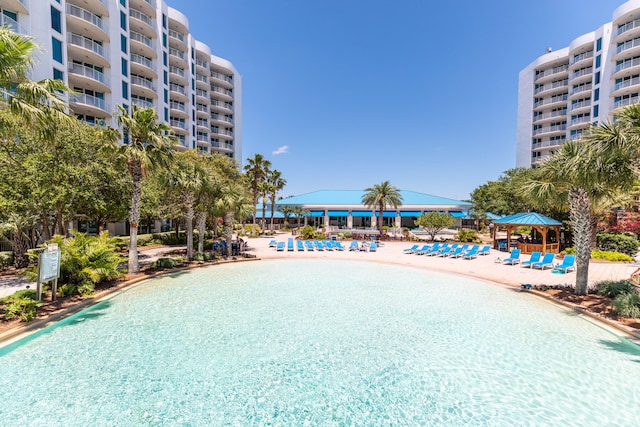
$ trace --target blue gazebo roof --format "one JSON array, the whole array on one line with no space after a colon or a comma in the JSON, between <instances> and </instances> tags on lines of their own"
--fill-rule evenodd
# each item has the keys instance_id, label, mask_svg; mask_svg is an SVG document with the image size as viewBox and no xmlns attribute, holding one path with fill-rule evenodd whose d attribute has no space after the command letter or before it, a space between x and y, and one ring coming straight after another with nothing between
<instances>
[{"instance_id":1,"label":"blue gazebo roof","mask_svg":"<svg viewBox=\"0 0 640 427\"><path fill-rule=\"evenodd\" d=\"M501 218L493 221L496 224L524 225L553 226L560 226L563 224L561 222L535 212L527 212L525 213L518 213Z\"/></svg>"},{"instance_id":2,"label":"blue gazebo roof","mask_svg":"<svg viewBox=\"0 0 640 427\"><path fill-rule=\"evenodd\" d=\"M283 199L276 202L277 205L362 205L362 197L365 193L365 190L321 190ZM403 200L402 205L421 205L425 206L430 205L455 205L461 207L466 207L471 205L471 203L432 195L413 191L400 190Z\"/></svg>"}]
</instances>

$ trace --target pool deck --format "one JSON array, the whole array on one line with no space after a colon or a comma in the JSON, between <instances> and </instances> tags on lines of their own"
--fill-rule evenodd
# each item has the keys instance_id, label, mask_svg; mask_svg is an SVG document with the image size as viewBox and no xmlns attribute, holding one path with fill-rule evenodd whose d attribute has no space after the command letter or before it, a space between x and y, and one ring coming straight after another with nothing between
<instances>
[{"instance_id":1,"label":"pool deck","mask_svg":"<svg viewBox=\"0 0 640 427\"><path fill-rule=\"evenodd\" d=\"M278 251L274 248L269 246L269 242L272 238L249 239L249 252L262 259L310 258L323 259L338 259L370 261L410 266L470 276L510 286L519 288L524 284L553 286L558 285L574 285L576 277L575 269L566 274L555 274L548 268L544 270L527 268L519 265L506 265L497 261L508 257L508 253L492 249L489 255L479 256L470 260L459 258L405 254L403 250L412 246L413 242L404 242L392 241L382 243L375 252L349 251L286 251ZM638 263L624 263L591 261L589 269L589 285L606 280L616 280L629 278L632 272L638 268ZM286 242L290 235L283 234L275 236L275 240ZM523 261L528 259L530 255L521 255L519 259ZM347 246L352 240L346 240L342 245Z\"/></svg>"}]
</instances>

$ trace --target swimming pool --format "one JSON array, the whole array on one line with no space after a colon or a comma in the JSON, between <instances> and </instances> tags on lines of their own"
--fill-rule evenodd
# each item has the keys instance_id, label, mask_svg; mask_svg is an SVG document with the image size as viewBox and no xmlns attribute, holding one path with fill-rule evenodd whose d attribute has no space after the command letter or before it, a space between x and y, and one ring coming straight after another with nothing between
<instances>
[{"instance_id":1,"label":"swimming pool","mask_svg":"<svg viewBox=\"0 0 640 427\"><path fill-rule=\"evenodd\" d=\"M417 425L638 425L640 421L640 348L576 314L532 296L486 282L407 267L358 262L297 259L230 264L183 272L147 281L22 342L0 350L0 418L4 425L93 425Z\"/></svg>"}]
</instances>

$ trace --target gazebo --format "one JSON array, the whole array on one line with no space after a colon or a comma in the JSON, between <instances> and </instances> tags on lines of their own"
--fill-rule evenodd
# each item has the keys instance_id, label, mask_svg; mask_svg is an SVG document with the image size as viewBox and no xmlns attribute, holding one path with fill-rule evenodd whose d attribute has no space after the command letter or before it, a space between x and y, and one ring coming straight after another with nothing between
<instances>
[{"instance_id":1,"label":"gazebo","mask_svg":"<svg viewBox=\"0 0 640 427\"><path fill-rule=\"evenodd\" d=\"M494 248L497 248L497 227L502 226L506 228L507 232L507 248L511 247L511 232L518 227L525 226L531 227L537 231L542 235L542 242L518 242L517 246L522 253L529 254L535 251L545 252L559 253L560 247L559 241L561 222L556 220L534 212L518 213L492 221L496 227L494 234L493 242ZM549 242L547 238L549 230L555 230L556 238L556 242Z\"/></svg>"}]
</instances>

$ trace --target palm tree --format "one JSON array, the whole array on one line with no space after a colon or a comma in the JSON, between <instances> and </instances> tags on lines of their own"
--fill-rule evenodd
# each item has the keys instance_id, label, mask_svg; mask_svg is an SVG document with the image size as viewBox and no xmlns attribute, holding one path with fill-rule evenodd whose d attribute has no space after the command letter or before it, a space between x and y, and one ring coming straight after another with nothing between
<instances>
[{"instance_id":1,"label":"palm tree","mask_svg":"<svg viewBox=\"0 0 640 427\"><path fill-rule=\"evenodd\" d=\"M277 192L283 189L286 184L287 183L285 179L281 177L281 172L276 170L272 170L267 179L270 186L270 197L271 207L270 226L270 230L273 230L273 224L275 207L276 197Z\"/></svg>"},{"instance_id":2,"label":"palm tree","mask_svg":"<svg viewBox=\"0 0 640 427\"><path fill-rule=\"evenodd\" d=\"M301 218L305 215L309 213L310 212L302 207L302 206L298 205L294 205L292 206L291 207L291 212L295 217L296 215L297 222L297 226L298 230L300 228L300 224Z\"/></svg>"},{"instance_id":3,"label":"palm tree","mask_svg":"<svg viewBox=\"0 0 640 427\"><path fill-rule=\"evenodd\" d=\"M229 182L221 188L221 193L215 202L216 208L224 213L224 235L226 242L227 252L227 256L232 256L232 247L233 225L236 217L245 217L255 211L255 203L252 208L249 200L246 196L244 187L236 182Z\"/></svg>"},{"instance_id":4,"label":"palm tree","mask_svg":"<svg viewBox=\"0 0 640 427\"><path fill-rule=\"evenodd\" d=\"M372 187L366 188L361 200L364 205L371 208L375 211L377 207L379 214L379 218L377 223L380 234L382 234L382 223L383 213L386 206L390 206L396 209L402 205L403 199L399 189L391 185L389 181L385 181L380 184L377 184Z\"/></svg>"},{"instance_id":5,"label":"palm tree","mask_svg":"<svg viewBox=\"0 0 640 427\"><path fill-rule=\"evenodd\" d=\"M117 148L118 154L126 161L131 180L132 194L129 214L130 230L130 240L128 264L128 273L135 273L139 272L137 245L137 234L140 217L140 207L142 192L142 184L146 171L166 165L173 156L172 148L175 143L175 138L170 135L171 130L169 126L157 120L157 114L153 108L140 108L134 104L131 116L124 107L119 106L116 115L117 123L122 127L125 134L124 143Z\"/></svg>"},{"instance_id":6,"label":"palm tree","mask_svg":"<svg viewBox=\"0 0 640 427\"><path fill-rule=\"evenodd\" d=\"M195 216L195 207L198 194L204 186L207 180L204 169L200 166L201 156L193 150L175 154L176 160L167 171L165 182L178 193L185 220L187 239L187 261L193 260L193 220ZM204 239L204 235L200 235L200 240Z\"/></svg>"},{"instance_id":7,"label":"palm tree","mask_svg":"<svg viewBox=\"0 0 640 427\"><path fill-rule=\"evenodd\" d=\"M266 229L266 213L267 197L269 193L270 195L271 189L271 185L268 181L264 181L258 184L258 189L259 193L262 200L262 211L261 226L263 231L267 230Z\"/></svg>"},{"instance_id":8,"label":"palm tree","mask_svg":"<svg viewBox=\"0 0 640 427\"><path fill-rule=\"evenodd\" d=\"M259 154L255 154L253 158L247 158L247 164L243 167L252 192L254 208L253 211L253 224L252 235L255 235L256 231L256 221L258 197L259 197L259 184L264 181L267 172L271 165L269 161L265 159L263 155Z\"/></svg>"}]
</instances>

